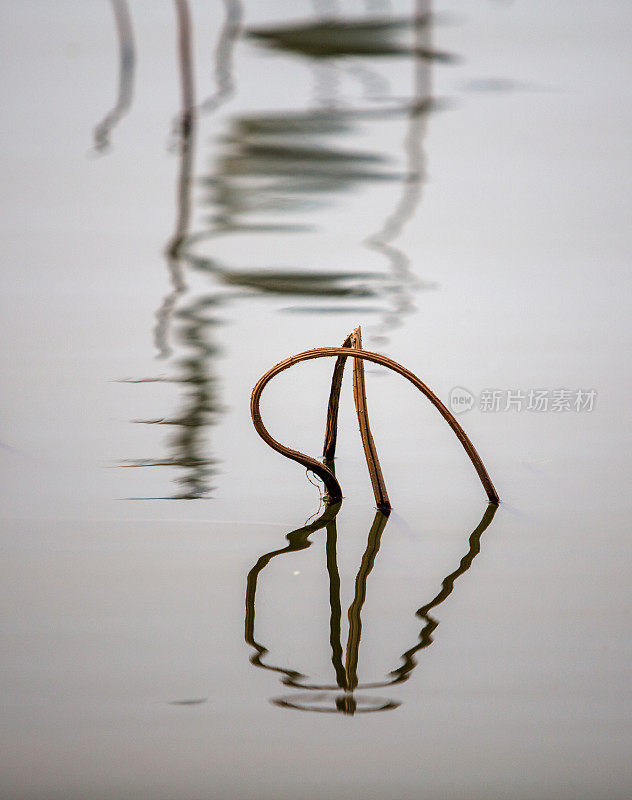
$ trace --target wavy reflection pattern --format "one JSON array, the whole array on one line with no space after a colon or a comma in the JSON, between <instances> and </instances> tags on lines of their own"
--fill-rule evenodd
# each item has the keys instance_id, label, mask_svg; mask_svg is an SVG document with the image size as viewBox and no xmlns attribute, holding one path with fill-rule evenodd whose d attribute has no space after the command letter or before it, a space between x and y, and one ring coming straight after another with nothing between
<instances>
[{"instance_id":1,"label":"wavy reflection pattern","mask_svg":"<svg viewBox=\"0 0 632 800\"><path fill-rule=\"evenodd\" d=\"M195 99L194 25L187 0L174 0L177 48L181 88L181 108L174 129L174 147L178 156L175 226L164 249L170 287L156 313L154 340L158 355L170 366L167 377L143 379L139 382L166 381L179 388L179 409L158 418L135 421L169 426L165 457L127 460L124 466L145 467L165 466L176 472L177 489L167 496L171 499L196 499L210 495L218 461L209 453L208 432L221 413L217 359L220 349L216 332L223 306L252 302L259 296L275 296L289 301L283 311L301 314L337 314L349 312L375 320L366 329L374 341L384 340L413 308L413 292L432 285L421 281L409 255L396 242L420 201L425 172L422 146L428 114L432 109L431 70L434 62L450 62L451 56L432 50L431 38L433 23L429 0L418 0L409 17L375 16L345 18L333 6L306 23L243 29L243 5L235 0L224 0L224 17L214 49L214 91L200 104ZM308 237L302 247L318 251L322 208L352 208L354 194L391 185L397 190L394 204L386 212L378 230L358 243L384 259L384 269L264 265L241 263L220 256L219 242L233 244L232 251L249 252L245 245L253 236L274 238L275 245L291 237ZM202 115L218 111L235 92L234 55L237 42L265 48L290 69L298 58L313 70L315 99L309 108L232 115L223 122L224 134L214 145L211 170L196 178L197 135ZM374 127L399 120L404 124L403 167L396 165L390 143L380 151L363 151L348 145L358 132L375 140ZM395 59L409 60L413 69L412 94L403 97L393 91L380 65ZM361 84L364 101L350 105L337 95L337 86L345 74ZM131 21L127 12L117 26L121 53L130 51ZM210 289L199 291L193 274L206 276ZM200 195L193 197L193 185L200 185ZM119 10L127 5L112 1ZM203 221L194 227L194 216Z\"/></svg>"},{"instance_id":2,"label":"wavy reflection pattern","mask_svg":"<svg viewBox=\"0 0 632 800\"><path fill-rule=\"evenodd\" d=\"M433 644L433 634L440 622L429 614L452 594L456 580L469 569L474 559L480 552L480 543L482 535L492 522L498 506L490 502L478 525L469 537L467 550L456 569L444 578L439 592L427 603L417 610L416 614L424 623L416 642L399 657L402 663L382 680L358 683L358 659L362 629L361 613L367 594L367 580L374 567L388 519L388 513L377 511L367 539L367 544L356 576L354 597L348 611L349 628L346 647L344 652L341 639L341 616L340 579L337 561L337 529L336 520L341 503L327 507L315 521L287 534L288 545L261 556L248 574L245 603L245 641L255 650L250 660L254 666L279 673L283 684L302 691L288 696L274 698L270 701L279 706L319 712L332 712L348 714L392 709L400 705L399 701L367 694L357 694L358 689L365 691L383 688L401 683L407 680L417 665L416 654ZM330 635L331 661L336 683L326 684L313 684L306 675L292 668L268 663L265 659L270 651L255 638L255 619L257 586L262 572L274 558L311 547L310 537L322 528L326 528L326 565L329 581Z\"/></svg>"}]
</instances>

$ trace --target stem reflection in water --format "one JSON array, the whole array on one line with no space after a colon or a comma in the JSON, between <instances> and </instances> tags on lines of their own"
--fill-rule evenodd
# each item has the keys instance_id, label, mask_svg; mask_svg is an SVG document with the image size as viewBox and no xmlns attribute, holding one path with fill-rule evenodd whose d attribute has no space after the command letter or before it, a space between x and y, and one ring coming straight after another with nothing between
<instances>
[{"instance_id":1,"label":"stem reflection in water","mask_svg":"<svg viewBox=\"0 0 632 800\"><path fill-rule=\"evenodd\" d=\"M358 659L362 629L361 613L367 593L367 580L374 566L388 520L388 513L377 511L367 539L367 544L356 576L354 597L348 611L349 629L344 662L341 629L340 579L337 562L337 530L336 519L342 503L329 506L314 522L287 534L288 545L261 556L248 574L246 590L245 640L255 651L249 660L257 667L279 673L283 684L304 691L272 700L273 704L304 710L350 714L391 709L401 704L397 701L370 695L357 695L356 690L374 690L398 684L407 680L417 665L416 654L433 643L433 634L440 622L429 614L448 598L453 591L456 580L467 571L480 551L481 536L492 522L498 506L492 503L488 505L481 520L469 538L467 551L456 569L443 579L440 590L434 598L417 610L416 614L424 623L415 644L401 655L402 665L392 671L381 681L359 683L358 678ZM324 685L311 683L306 675L292 668L269 664L263 661L270 651L255 638L255 615L258 580L262 572L274 558L311 547L310 535L326 528L326 567L329 579L330 628L331 660L336 682Z\"/></svg>"}]
</instances>

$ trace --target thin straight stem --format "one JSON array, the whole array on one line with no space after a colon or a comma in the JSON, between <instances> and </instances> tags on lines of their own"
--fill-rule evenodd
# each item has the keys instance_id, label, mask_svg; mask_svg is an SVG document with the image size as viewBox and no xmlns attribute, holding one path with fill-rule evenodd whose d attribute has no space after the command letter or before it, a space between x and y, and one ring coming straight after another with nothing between
<instances>
[{"instance_id":1,"label":"thin straight stem","mask_svg":"<svg viewBox=\"0 0 632 800\"><path fill-rule=\"evenodd\" d=\"M327 461L334 459L337 440L337 430L339 403L340 394L345 364L347 356L339 356L336 360L332 377L332 381L328 405L325 438L323 450L323 458ZM345 348L351 347L352 333L345 338L341 346Z\"/></svg>"},{"instance_id":2,"label":"thin straight stem","mask_svg":"<svg viewBox=\"0 0 632 800\"><path fill-rule=\"evenodd\" d=\"M381 468L376 447L371 431L369 423L366 394L364 363L356 358L353 369L353 388L355 405L363 447L377 507L381 510L390 510L391 506ZM362 350L361 329L359 325L352 334L352 346L357 350Z\"/></svg>"}]
</instances>

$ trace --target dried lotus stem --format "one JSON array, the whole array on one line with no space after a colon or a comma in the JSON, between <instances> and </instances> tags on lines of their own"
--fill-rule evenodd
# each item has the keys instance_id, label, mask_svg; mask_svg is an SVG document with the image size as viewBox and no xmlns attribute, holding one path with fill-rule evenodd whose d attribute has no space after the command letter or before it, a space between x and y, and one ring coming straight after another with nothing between
<instances>
[{"instance_id":1,"label":"dried lotus stem","mask_svg":"<svg viewBox=\"0 0 632 800\"><path fill-rule=\"evenodd\" d=\"M370 428L367 405L363 361L355 359L353 371L353 384L354 398L359 427L367 464L377 507L382 511L389 511L391 507L376 448ZM338 357L334 369L327 413L325 440L323 455L326 462L334 459L337 436L337 423L340 392L346 357ZM362 350L361 329L359 325L343 342L342 346Z\"/></svg>"},{"instance_id":2,"label":"dried lotus stem","mask_svg":"<svg viewBox=\"0 0 632 800\"><path fill-rule=\"evenodd\" d=\"M412 372L391 359L378 353L357 349L353 347L324 347L306 351L290 357L278 363L262 376L254 387L251 398L251 414L255 428L260 436L268 445L281 454L299 463L316 474L324 482L328 496L326 501L330 504L342 500L342 491L339 483L332 471L317 459L287 447L273 438L262 422L260 410L260 399L265 386L278 374L303 361L326 357L349 357L359 360L366 360L386 367L403 376L425 395L448 423L466 451L482 483L490 502L498 505L499 497L478 453L467 435L454 416L435 394Z\"/></svg>"}]
</instances>

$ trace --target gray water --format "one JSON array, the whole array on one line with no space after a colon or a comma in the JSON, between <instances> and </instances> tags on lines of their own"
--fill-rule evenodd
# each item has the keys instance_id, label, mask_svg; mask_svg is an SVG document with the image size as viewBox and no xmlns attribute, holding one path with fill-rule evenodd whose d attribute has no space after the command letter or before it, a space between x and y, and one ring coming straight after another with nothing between
<instances>
[{"instance_id":1,"label":"gray water","mask_svg":"<svg viewBox=\"0 0 632 800\"><path fill-rule=\"evenodd\" d=\"M3 798L218 798L520 798L622 798L630 796L630 599L629 296L630 40L632 13L627 2L504 2L336 3L140 2L29 2L1 4L3 30L2 391L0 399L2 695L0 794ZM266 447L250 423L249 394L259 377L281 359L310 348L338 345L360 323L365 346L409 367L455 412L482 457L503 501L495 511L457 440L433 407L399 376L367 363L367 406L394 512L377 514L353 408L350 374L342 386L336 473L345 494L341 508L327 509L305 470ZM320 358L281 374L264 393L262 413L271 434L295 449L320 456L333 360Z\"/></svg>"}]
</instances>

